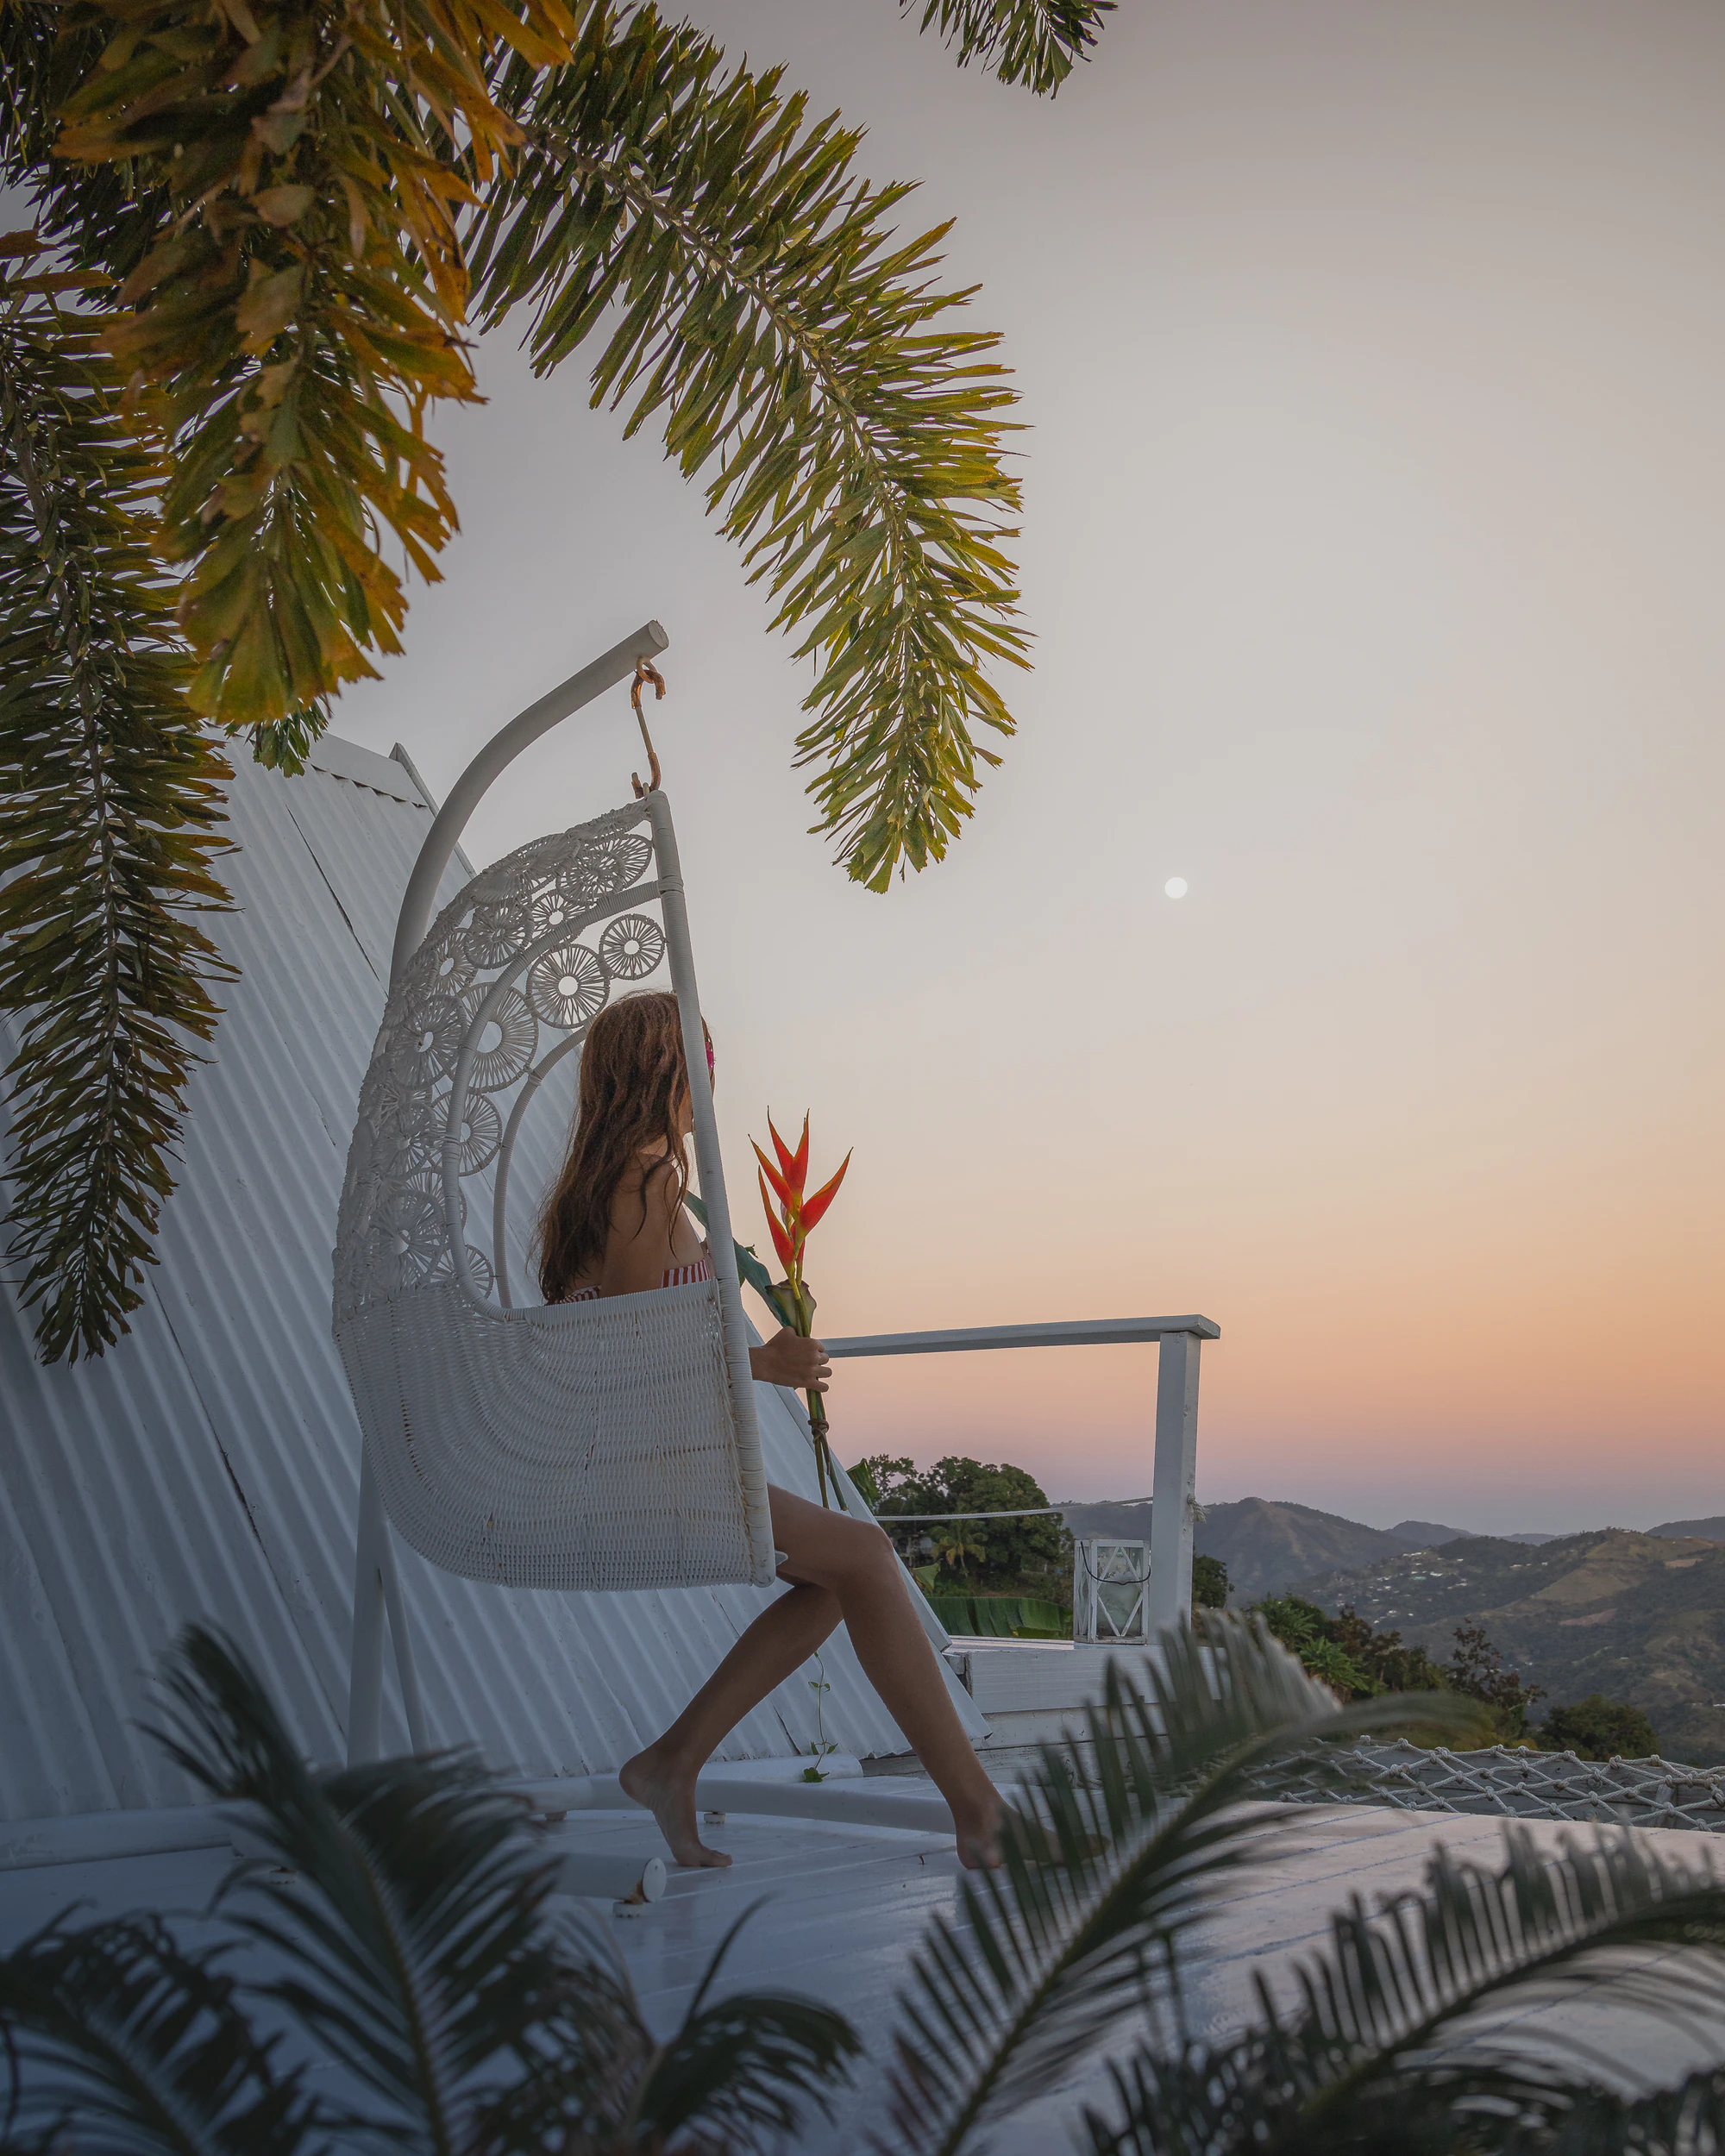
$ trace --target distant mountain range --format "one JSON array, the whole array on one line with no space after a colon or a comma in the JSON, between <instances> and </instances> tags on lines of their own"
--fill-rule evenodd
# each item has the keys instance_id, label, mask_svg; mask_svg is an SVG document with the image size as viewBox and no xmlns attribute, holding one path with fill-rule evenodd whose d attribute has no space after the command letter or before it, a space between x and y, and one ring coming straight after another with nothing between
<instances>
[{"instance_id":1,"label":"distant mountain range","mask_svg":"<svg viewBox=\"0 0 1725 2156\"><path fill-rule=\"evenodd\" d=\"M1653 1535L1666 1538L1697 1538L1708 1540L1725 1542L1725 1515L1716 1515L1705 1519L1667 1523L1647 1531Z\"/></svg>"},{"instance_id":2,"label":"distant mountain range","mask_svg":"<svg viewBox=\"0 0 1725 2156\"><path fill-rule=\"evenodd\" d=\"M1646 1533L1614 1529L1548 1540L1534 1548L1503 1537L1451 1541L1440 1549L1381 1557L1360 1567L1326 1570L1289 1584L1332 1612L1350 1604L1377 1629L1393 1629L1445 1660L1463 1620L1479 1625L1511 1666L1547 1691L1550 1704L1574 1701L1596 1690L1640 1707L1653 1722L1665 1758L1697 1764L1725 1764L1725 1518L1692 1524L1722 1531L1720 1536L1681 1535L1676 1522Z\"/></svg>"},{"instance_id":3,"label":"distant mountain range","mask_svg":"<svg viewBox=\"0 0 1725 2156\"><path fill-rule=\"evenodd\" d=\"M1195 1532L1195 1550L1220 1557L1226 1564L1236 1601L1250 1601L1326 1572L1357 1571L1377 1561L1465 1540L1485 1539L1477 1531L1427 1520L1405 1520L1384 1530L1289 1501L1249 1498L1206 1507ZM1151 1510L1147 1501L1076 1503L1062 1507L1065 1526L1077 1537L1118 1536L1124 1539L1149 1539ZM1656 1538L1695 1538L1725 1542L1725 1515L1708 1520L1670 1522L1647 1532ZM1519 1532L1489 1539L1524 1547L1542 1547L1560 1539L1546 1532Z\"/></svg>"},{"instance_id":4,"label":"distant mountain range","mask_svg":"<svg viewBox=\"0 0 1725 2156\"><path fill-rule=\"evenodd\" d=\"M1399 1529L1377 1529L1297 1503L1249 1498L1208 1507L1195 1530L1195 1549L1223 1560L1236 1599L1251 1601L1310 1575L1352 1570L1403 1555L1437 1537L1452 1540L1458 1531L1433 1526L1430 1537L1417 1531L1411 1540Z\"/></svg>"},{"instance_id":5,"label":"distant mountain range","mask_svg":"<svg viewBox=\"0 0 1725 2156\"><path fill-rule=\"evenodd\" d=\"M1251 1601L1309 1574L1327 1570L1352 1568L1456 1536L1464 1531L1427 1523L1406 1522L1395 1530L1378 1530L1301 1505L1253 1498L1207 1507L1195 1530L1195 1548L1199 1553L1218 1556L1226 1565L1236 1600ZM1124 1539L1149 1539L1151 1508L1147 1502L1117 1501L1063 1506L1063 1523L1076 1537L1118 1536Z\"/></svg>"},{"instance_id":6,"label":"distant mountain range","mask_svg":"<svg viewBox=\"0 0 1725 2156\"><path fill-rule=\"evenodd\" d=\"M1377 1629L1393 1629L1446 1661L1461 1621L1478 1623L1511 1665L1548 1694L1535 1713L1598 1690L1640 1707L1653 1723L1665 1757L1697 1764L1725 1764L1725 1515L1665 1523L1645 1532L1610 1528L1565 1538L1532 1532L1484 1538L1434 1522L1408 1520L1383 1530L1295 1503L1251 1498L1208 1507L1195 1530L1195 1548L1225 1561L1237 1605L1283 1591L1296 1591L1332 1611L1350 1604ZM1063 1507L1066 1526L1076 1534L1149 1538L1147 1504L1099 1503Z\"/></svg>"}]
</instances>

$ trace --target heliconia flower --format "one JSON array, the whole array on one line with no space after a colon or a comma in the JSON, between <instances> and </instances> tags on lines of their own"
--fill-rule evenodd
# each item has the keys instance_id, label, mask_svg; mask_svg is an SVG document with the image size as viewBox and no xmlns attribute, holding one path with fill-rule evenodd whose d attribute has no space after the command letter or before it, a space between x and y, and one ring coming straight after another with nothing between
<instances>
[{"instance_id":1,"label":"heliconia flower","mask_svg":"<svg viewBox=\"0 0 1725 2156\"><path fill-rule=\"evenodd\" d=\"M784 1177L774 1166L759 1146L751 1140L762 1173L769 1183L787 1215L794 1215L799 1209L797 1196Z\"/></svg>"},{"instance_id":2,"label":"heliconia flower","mask_svg":"<svg viewBox=\"0 0 1725 2156\"><path fill-rule=\"evenodd\" d=\"M819 1222L844 1177L851 1155L849 1151L840 1169L826 1184L803 1202L799 1213L797 1224L802 1237L806 1238Z\"/></svg>"},{"instance_id":3,"label":"heliconia flower","mask_svg":"<svg viewBox=\"0 0 1725 2156\"><path fill-rule=\"evenodd\" d=\"M824 1215L844 1179L851 1156L848 1151L837 1172L810 1198L803 1194L809 1163L810 1118L806 1114L800 1142L794 1154L786 1145L768 1113L768 1127L778 1165L751 1139L758 1163L757 1181L775 1252L787 1274L784 1286L762 1291L787 1329L806 1339L812 1337L815 1304L802 1275L802 1262L807 1237ZM808 1393L810 1433L815 1453L822 1505L829 1506L829 1483L837 1497L838 1470L830 1448L827 1419L819 1390Z\"/></svg>"},{"instance_id":4,"label":"heliconia flower","mask_svg":"<svg viewBox=\"0 0 1725 2156\"><path fill-rule=\"evenodd\" d=\"M796 1249L780 1219L774 1210L763 1175L759 1177L762 1198L775 1251L788 1276L794 1269L796 1257Z\"/></svg>"},{"instance_id":5,"label":"heliconia flower","mask_svg":"<svg viewBox=\"0 0 1725 2156\"><path fill-rule=\"evenodd\" d=\"M800 1144L794 1155L775 1131L769 1112L768 1126L784 1175L799 1201L801 1197L807 1170L809 1149L809 1117L806 1112Z\"/></svg>"}]
</instances>

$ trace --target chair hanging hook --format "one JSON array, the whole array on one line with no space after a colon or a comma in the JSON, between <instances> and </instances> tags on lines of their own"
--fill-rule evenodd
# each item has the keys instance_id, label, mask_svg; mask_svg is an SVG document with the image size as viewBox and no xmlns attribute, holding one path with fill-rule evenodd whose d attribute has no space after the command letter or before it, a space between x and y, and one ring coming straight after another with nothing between
<instances>
[{"instance_id":1,"label":"chair hanging hook","mask_svg":"<svg viewBox=\"0 0 1725 2156\"><path fill-rule=\"evenodd\" d=\"M643 707L642 691L644 684L650 681L656 690L656 700L662 700L666 693L666 686L662 675L645 655L637 658L635 675L631 685L630 699L648 756L649 769L649 780L644 787L638 774L630 774L637 799L659 789L662 777L660 762L651 740Z\"/></svg>"}]
</instances>

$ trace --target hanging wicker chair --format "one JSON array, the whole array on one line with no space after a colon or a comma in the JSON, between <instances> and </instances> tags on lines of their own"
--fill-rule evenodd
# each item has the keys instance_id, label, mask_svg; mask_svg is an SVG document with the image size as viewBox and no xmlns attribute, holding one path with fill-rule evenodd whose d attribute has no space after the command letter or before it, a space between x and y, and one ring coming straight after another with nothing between
<instances>
[{"instance_id":1,"label":"hanging wicker chair","mask_svg":"<svg viewBox=\"0 0 1725 2156\"><path fill-rule=\"evenodd\" d=\"M615 990L637 986L668 960L690 1070L704 1068L704 1044L670 806L656 789L627 807L527 845L474 878L443 911L396 979L363 1086L339 1216L333 1318L378 1491L390 1521L411 1545L446 1570L505 1586L603 1591L774 1580L775 1557L743 1319L734 1269L721 1263L710 1281L559 1307L517 1307L508 1277L510 1164L524 1111L549 1071L580 1043ZM731 1237L711 1095L693 1086L695 1153L715 1250L729 1251Z\"/></svg>"}]
</instances>

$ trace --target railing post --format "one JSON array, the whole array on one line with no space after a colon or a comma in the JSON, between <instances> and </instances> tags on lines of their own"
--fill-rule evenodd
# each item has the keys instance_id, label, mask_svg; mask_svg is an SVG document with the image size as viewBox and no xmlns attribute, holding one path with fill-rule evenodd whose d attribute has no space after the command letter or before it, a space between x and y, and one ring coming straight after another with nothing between
<instances>
[{"instance_id":1,"label":"railing post","mask_svg":"<svg viewBox=\"0 0 1725 2156\"><path fill-rule=\"evenodd\" d=\"M1156 1413L1150 1574L1147 1615L1152 1633L1174 1626L1189 1612L1192 1589L1195 1452L1201 1338L1193 1332L1165 1332L1161 1336Z\"/></svg>"}]
</instances>

